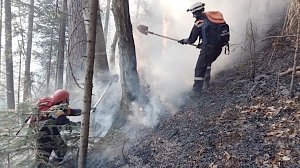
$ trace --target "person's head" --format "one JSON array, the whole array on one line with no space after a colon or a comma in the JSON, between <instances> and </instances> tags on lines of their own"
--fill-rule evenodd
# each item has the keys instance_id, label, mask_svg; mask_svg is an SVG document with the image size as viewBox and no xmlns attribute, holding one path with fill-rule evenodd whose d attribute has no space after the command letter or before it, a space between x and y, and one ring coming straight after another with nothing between
<instances>
[{"instance_id":1,"label":"person's head","mask_svg":"<svg viewBox=\"0 0 300 168\"><path fill-rule=\"evenodd\" d=\"M58 89L60 90L56 90L52 96L53 100L53 104L56 104L65 103L69 104L69 97L70 95L68 91L63 89Z\"/></svg>"},{"instance_id":2,"label":"person's head","mask_svg":"<svg viewBox=\"0 0 300 168\"><path fill-rule=\"evenodd\" d=\"M197 18L201 18L203 11L204 13L205 7L204 9L205 3L199 2L197 2L195 3L188 9L187 8L187 12L192 12L193 16L193 17Z\"/></svg>"}]
</instances>

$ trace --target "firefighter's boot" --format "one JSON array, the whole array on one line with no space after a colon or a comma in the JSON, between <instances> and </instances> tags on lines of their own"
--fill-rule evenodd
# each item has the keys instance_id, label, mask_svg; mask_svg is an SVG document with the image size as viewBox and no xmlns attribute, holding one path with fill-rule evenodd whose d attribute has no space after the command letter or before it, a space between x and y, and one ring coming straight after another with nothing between
<instances>
[{"instance_id":1,"label":"firefighter's boot","mask_svg":"<svg viewBox=\"0 0 300 168\"><path fill-rule=\"evenodd\" d=\"M200 94L202 90L204 80L203 82L203 78L202 80L196 80L194 81L193 90L194 93Z\"/></svg>"},{"instance_id":2,"label":"firefighter's boot","mask_svg":"<svg viewBox=\"0 0 300 168\"><path fill-rule=\"evenodd\" d=\"M208 88L210 84L209 84L211 76L210 73L211 75L211 67L210 66L208 67L207 68L204 79L204 83L203 87L204 89Z\"/></svg>"}]
</instances>

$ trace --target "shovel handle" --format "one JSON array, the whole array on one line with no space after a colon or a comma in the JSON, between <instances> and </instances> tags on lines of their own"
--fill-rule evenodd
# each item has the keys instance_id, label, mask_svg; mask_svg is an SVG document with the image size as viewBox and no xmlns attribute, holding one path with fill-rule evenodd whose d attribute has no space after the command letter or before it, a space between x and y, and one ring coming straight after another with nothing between
<instances>
[{"instance_id":1,"label":"shovel handle","mask_svg":"<svg viewBox=\"0 0 300 168\"><path fill-rule=\"evenodd\" d=\"M180 40L169 37L158 34L148 31L149 34L151 34L161 37L166 38L170 40L177 41L177 42ZM188 44L196 47L198 46L194 44L193 44Z\"/></svg>"},{"instance_id":2,"label":"shovel handle","mask_svg":"<svg viewBox=\"0 0 300 168\"><path fill-rule=\"evenodd\" d=\"M118 82L119 77L120 76L116 74L114 75L113 75L109 83L104 91L100 97L92 108L91 107L90 113L95 112L96 109L99 103L102 99L111 85L112 85L113 82Z\"/></svg>"}]
</instances>

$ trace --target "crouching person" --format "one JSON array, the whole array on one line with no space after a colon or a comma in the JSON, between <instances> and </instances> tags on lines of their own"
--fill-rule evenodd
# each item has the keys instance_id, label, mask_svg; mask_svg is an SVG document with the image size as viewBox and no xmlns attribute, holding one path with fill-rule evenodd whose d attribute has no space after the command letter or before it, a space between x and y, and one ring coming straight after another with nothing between
<instances>
[{"instance_id":1,"label":"crouching person","mask_svg":"<svg viewBox=\"0 0 300 168\"><path fill-rule=\"evenodd\" d=\"M66 153L67 153L68 147L66 143L62 137L60 133L60 129L62 125L80 125L73 122L68 119L67 116L76 116L81 115L81 109L72 109L68 107L69 103L69 92L65 90L62 89L55 91L51 97L43 98L38 101L38 111L42 114L38 118L38 130L36 142L37 149L35 158L37 165L36 167L41 168L48 167L49 163L49 159L53 150L56 156L53 159L56 164L58 164L62 162Z\"/></svg>"}]
</instances>

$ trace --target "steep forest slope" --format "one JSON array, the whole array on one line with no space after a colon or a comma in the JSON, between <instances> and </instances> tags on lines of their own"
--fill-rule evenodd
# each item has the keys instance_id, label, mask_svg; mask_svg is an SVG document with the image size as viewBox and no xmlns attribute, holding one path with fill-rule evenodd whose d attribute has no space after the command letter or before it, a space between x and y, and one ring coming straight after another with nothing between
<instances>
[{"instance_id":1,"label":"steep forest slope","mask_svg":"<svg viewBox=\"0 0 300 168\"><path fill-rule=\"evenodd\" d=\"M290 90L291 80L291 73L279 75L279 73L285 71L293 66L295 51L295 40L289 37L281 38L271 37L281 34L283 25L283 19L277 24L258 42L258 47L252 58L239 62L234 68L218 73L211 86L200 95L187 95L185 103L174 116L162 122L149 134L133 143L125 144L120 148L118 158L106 158L100 162L91 158L91 165L101 165L105 167L224 167L300 167L300 137L299 133L300 127L300 108L299 104L300 86L300 79L296 76L294 83L295 94L292 99Z\"/></svg>"}]
</instances>

